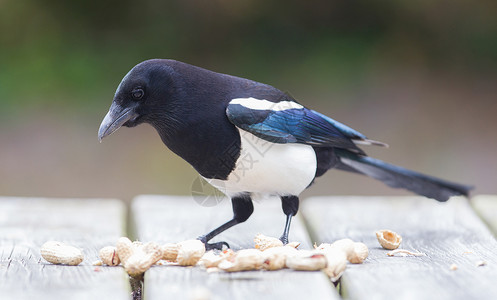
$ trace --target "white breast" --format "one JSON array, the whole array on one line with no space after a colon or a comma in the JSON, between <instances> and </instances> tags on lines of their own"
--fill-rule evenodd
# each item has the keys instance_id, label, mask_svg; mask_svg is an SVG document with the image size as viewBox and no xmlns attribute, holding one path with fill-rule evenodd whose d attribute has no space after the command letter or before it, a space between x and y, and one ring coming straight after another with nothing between
<instances>
[{"instance_id":1,"label":"white breast","mask_svg":"<svg viewBox=\"0 0 497 300\"><path fill-rule=\"evenodd\" d=\"M235 170L230 174L227 180L209 179L205 179L211 184L230 197L234 196L241 193L248 192L255 194L254 196L277 195L299 195L312 181L315 175L317 165L315 153L311 146L300 144L276 144L263 140L248 132L239 129L241 140L241 154L237 161Z\"/></svg>"}]
</instances>

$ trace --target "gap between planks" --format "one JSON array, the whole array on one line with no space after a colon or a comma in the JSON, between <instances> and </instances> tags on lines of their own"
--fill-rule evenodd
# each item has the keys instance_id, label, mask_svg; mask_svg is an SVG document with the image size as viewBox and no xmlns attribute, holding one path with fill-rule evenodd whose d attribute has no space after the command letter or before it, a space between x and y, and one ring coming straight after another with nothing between
<instances>
[{"instance_id":1,"label":"gap between planks","mask_svg":"<svg viewBox=\"0 0 497 300\"><path fill-rule=\"evenodd\" d=\"M131 299L131 293L127 276L122 268L100 267L96 272L92 262L98 259L98 251L103 246L115 244L118 238L124 235L126 207L121 201L109 199L61 199L0 197L0 299L7 299L127 299ZM83 249L84 261L78 266L52 265L40 257L40 245L49 240L58 240Z\"/></svg>"},{"instance_id":2,"label":"gap between planks","mask_svg":"<svg viewBox=\"0 0 497 300\"><path fill-rule=\"evenodd\" d=\"M305 200L302 204L302 210L313 234L320 242L329 242L342 238L348 238L366 243L370 250L370 257L362 265L349 265L342 278L341 284L344 297L348 299L497 299L497 286L494 281L497 276L497 242L486 227L471 209L466 199L455 197L445 203L439 203L434 200L418 197L318 197ZM424 252L427 256L419 257L389 257L376 240L375 230L389 229L397 232L403 236L402 248ZM486 266L477 267L478 261L486 261ZM449 268L453 263L459 268L454 271Z\"/></svg>"}]
</instances>

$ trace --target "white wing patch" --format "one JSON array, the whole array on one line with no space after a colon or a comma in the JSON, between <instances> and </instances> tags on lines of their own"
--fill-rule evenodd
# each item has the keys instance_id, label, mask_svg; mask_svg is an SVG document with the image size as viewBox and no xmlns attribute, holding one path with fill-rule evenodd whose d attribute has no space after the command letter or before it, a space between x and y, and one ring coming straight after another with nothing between
<instances>
[{"instance_id":1,"label":"white wing patch","mask_svg":"<svg viewBox=\"0 0 497 300\"><path fill-rule=\"evenodd\" d=\"M238 104L250 109L259 110L264 110L281 111L291 109L301 109L305 107L295 102L289 101L281 101L276 103L266 100L262 99L258 99L250 97L251 98L237 98L230 101L230 104Z\"/></svg>"}]
</instances>

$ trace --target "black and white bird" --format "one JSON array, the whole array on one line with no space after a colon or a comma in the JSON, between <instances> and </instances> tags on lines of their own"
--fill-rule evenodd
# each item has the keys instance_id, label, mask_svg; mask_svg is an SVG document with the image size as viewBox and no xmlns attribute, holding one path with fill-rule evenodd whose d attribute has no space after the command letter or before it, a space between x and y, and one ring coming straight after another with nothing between
<instances>
[{"instance_id":1,"label":"black and white bird","mask_svg":"<svg viewBox=\"0 0 497 300\"><path fill-rule=\"evenodd\" d=\"M471 187L450 182L415 172L368 157L358 145L386 145L370 139L357 131L320 113L305 107L287 94L269 85L246 79L215 72L174 60L155 59L145 61L132 68L119 84L109 111L102 122L98 134L100 140L114 132L122 126L131 127L146 122L155 128L166 146L193 166L198 173L211 184L231 198L234 217L228 222L199 238L209 248L221 248L224 242L208 244L212 238L232 226L247 220L253 212L252 198L274 195L281 197L283 211L287 218L281 240L287 244L291 220L299 208L299 196L316 178L333 168L367 175L395 188L401 188L444 202L454 195L467 195Z\"/></svg>"}]
</instances>

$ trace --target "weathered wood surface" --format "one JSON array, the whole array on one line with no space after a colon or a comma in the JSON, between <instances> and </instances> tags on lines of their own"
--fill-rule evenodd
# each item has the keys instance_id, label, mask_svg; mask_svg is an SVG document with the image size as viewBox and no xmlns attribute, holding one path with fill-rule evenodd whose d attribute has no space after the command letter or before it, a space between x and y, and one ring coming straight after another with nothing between
<instances>
[{"instance_id":1,"label":"weathered wood surface","mask_svg":"<svg viewBox=\"0 0 497 300\"><path fill-rule=\"evenodd\" d=\"M482 219L489 227L493 231L494 235L497 235L497 196L493 195L479 195L471 198L471 205Z\"/></svg>"},{"instance_id":2,"label":"weathered wood surface","mask_svg":"<svg viewBox=\"0 0 497 300\"><path fill-rule=\"evenodd\" d=\"M234 273L209 273L198 267L153 266L145 275L144 294L146 300L161 299L167 296L173 299L190 299L198 293L210 295L210 299L300 299L305 298L340 299L327 277L322 272L301 272L285 270L271 272L257 271ZM206 233L232 217L231 202L226 199L215 207L203 207L190 197L168 196L139 196L132 202L132 210L137 236L140 241L176 242L194 238ZM225 240L233 249L254 248L253 239L257 233L279 237L283 231L285 219L279 199L268 199L254 204L255 208L254 213L248 221L238 225L221 234L215 241ZM290 240L302 242L301 248L312 248L309 238L300 218L294 218Z\"/></svg>"},{"instance_id":3,"label":"weathered wood surface","mask_svg":"<svg viewBox=\"0 0 497 300\"><path fill-rule=\"evenodd\" d=\"M321 197L308 199L302 205L303 211L312 233L318 241L329 242L342 238L348 238L365 243L370 249L370 255L363 265L349 265L342 278L341 284L344 298L352 299L497 299L497 254L497 243L487 228L478 218L465 199L455 197L446 203L439 203L433 200L417 197ZM423 252L427 256L417 257L390 257L385 254L389 251L381 248L375 237L375 231L380 229L389 229L397 232L403 236L401 248ZM477 267L478 261L485 261L487 265ZM452 263L458 266L458 270L451 270Z\"/></svg>"},{"instance_id":4,"label":"weathered wood surface","mask_svg":"<svg viewBox=\"0 0 497 300\"><path fill-rule=\"evenodd\" d=\"M98 250L104 246L114 244L118 238L124 234L126 208L120 201L97 199L53 199L0 197L0 299L131 299L128 277L121 267L100 267L96 270L92 263L98 259ZM68 243L83 250L85 260L78 266L64 266L51 264L42 259L40 253L40 245L49 240L56 240Z\"/></svg>"}]
</instances>

